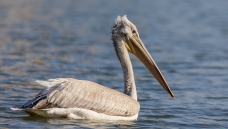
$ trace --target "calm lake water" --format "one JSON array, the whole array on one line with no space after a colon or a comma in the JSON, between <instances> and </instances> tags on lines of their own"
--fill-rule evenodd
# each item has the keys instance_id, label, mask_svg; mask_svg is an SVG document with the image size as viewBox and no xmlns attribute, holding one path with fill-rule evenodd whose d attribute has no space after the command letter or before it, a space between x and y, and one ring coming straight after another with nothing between
<instances>
[{"instance_id":1,"label":"calm lake water","mask_svg":"<svg viewBox=\"0 0 228 129\"><path fill-rule=\"evenodd\" d=\"M11 128L101 128L155 128L159 129L170 128L199 128L228 129L228 44L228 0L214 0L200 1L196 0L186 1L177 0L169 1L152 0L142 1L135 0L127 1L116 0L110 1L106 0L80 1L51 1L41 0L37 1L21 0L0 0L0 127ZM174 99L159 85L144 66L138 59L131 55L135 76L138 94L138 100L141 105L138 121L128 122L123 121L113 122L60 119L39 118L30 116L23 112L11 111L10 107L18 104L22 104L37 93L44 88L33 81L62 77L68 77L93 81L117 90L123 91L123 79L121 68L112 45L111 36L111 28L117 15L126 15L137 27L141 38L148 50L151 54L162 72L175 95Z\"/></svg>"}]
</instances>

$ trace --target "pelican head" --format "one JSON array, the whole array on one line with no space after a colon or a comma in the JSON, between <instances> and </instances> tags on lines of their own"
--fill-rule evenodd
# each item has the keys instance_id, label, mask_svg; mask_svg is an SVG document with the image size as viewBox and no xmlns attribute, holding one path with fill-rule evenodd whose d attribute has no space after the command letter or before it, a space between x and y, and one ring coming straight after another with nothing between
<instances>
[{"instance_id":1,"label":"pelican head","mask_svg":"<svg viewBox=\"0 0 228 129\"><path fill-rule=\"evenodd\" d=\"M149 53L141 40L139 36L139 34L135 25L127 19L126 15L122 17L118 16L113 27L112 32L112 39L114 43L114 45L123 46L125 46L126 49L137 57L147 68L150 72L156 79L166 91L170 94L173 99L174 97L174 95L170 89L166 81L161 72L157 66L151 55Z\"/></svg>"}]
</instances>

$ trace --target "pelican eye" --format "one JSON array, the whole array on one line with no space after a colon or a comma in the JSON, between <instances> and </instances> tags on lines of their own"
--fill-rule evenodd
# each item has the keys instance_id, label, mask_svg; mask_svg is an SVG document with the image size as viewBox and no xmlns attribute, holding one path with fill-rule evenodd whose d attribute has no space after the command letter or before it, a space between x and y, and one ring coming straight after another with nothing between
<instances>
[{"instance_id":1,"label":"pelican eye","mask_svg":"<svg viewBox=\"0 0 228 129\"><path fill-rule=\"evenodd\" d=\"M136 31L134 30L131 32L134 34L136 34Z\"/></svg>"}]
</instances>

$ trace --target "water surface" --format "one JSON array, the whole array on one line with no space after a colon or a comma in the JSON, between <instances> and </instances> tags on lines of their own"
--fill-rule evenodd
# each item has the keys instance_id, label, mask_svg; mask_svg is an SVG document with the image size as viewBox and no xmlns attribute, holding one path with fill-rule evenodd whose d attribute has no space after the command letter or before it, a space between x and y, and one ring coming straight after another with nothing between
<instances>
[{"instance_id":1,"label":"water surface","mask_svg":"<svg viewBox=\"0 0 228 129\"><path fill-rule=\"evenodd\" d=\"M224 129L228 128L228 90L227 86L228 78L228 49L227 45L228 41L228 1L224 0L214 1L210 0L206 1L182 1L178 0L170 1L135 1L103 1L99 0L89 1L48 1L42 0L36 1L20 0L16 1L6 0L0 1L0 120L0 127L11 128L123 128L158 128L162 129L167 128L201 128ZM115 122L41 118L28 116L25 112L21 112L12 111L8 108L16 104L22 104L27 100L37 94L43 87L33 82L36 80L44 80L52 78L68 77L93 81L117 90L123 92L123 84L121 67L115 53L110 37L111 28L117 15L126 15L137 27L142 40L158 65L175 95L175 99L172 99L150 74L137 58L131 56L134 70L138 94L138 100L141 104L141 108L138 120L130 122L119 121Z\"/></svg>"}]
</instances>

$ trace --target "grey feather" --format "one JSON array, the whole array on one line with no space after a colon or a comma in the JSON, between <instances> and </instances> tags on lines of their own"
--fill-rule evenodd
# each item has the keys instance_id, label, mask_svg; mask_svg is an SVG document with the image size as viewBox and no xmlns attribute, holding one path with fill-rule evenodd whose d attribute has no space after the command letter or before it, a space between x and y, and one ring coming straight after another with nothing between
<instances>
[{"instance_id":1,"label":"grey feather","mask_svg":"<svg viewBox=\"0 0 228 129\"><path fill-rule=\"evenodd\" d=\"M53 79L46 81L38 81L40 84L44 84L47 88L41 92L31 100L24 104L21 108L26 108L41 109L53 107L66 108L80 108L92 110L97 112L115 116L132 116L138 113L140 106L138 102L132 98L122 93L93 82L82 80L78 80L70 78L60 78L58 79Z\"/></svg>"}]
</instances>

